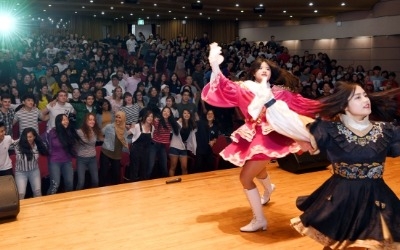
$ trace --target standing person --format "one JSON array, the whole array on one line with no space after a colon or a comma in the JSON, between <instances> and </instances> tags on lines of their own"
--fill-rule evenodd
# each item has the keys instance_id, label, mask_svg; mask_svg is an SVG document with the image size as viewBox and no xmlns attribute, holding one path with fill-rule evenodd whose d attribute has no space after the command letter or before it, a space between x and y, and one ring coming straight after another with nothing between
<instances>
[{"instance_id":1,"label":"standing person","mask_svg":"<svg viewBox=\"0 0 400 250\"><path fill-rule=\"evenodd\" d=\"M124 147L128 148L127 140L126 121L126 117L124 111L118 111L115 115L115 119L114 123L109 124L105 126L102 130L104 136L104 140L101 151L100 156L100 163L99 176L100 186L104 186L108 184L116 185L121 182L120 176L121 174L121 170L120 161L122 157L122 151ZM109 177L109 172L112 174Z\"/></svg>"},{"instance_id":2,"label":"standing person","mask_svg":"<svg viewBox=\"0 0 400 250\"><path fill-rule=\"evenodd\" d=\"M310 237L323 245L325 249L343 249L359 247L370 249L400 249L400 213L400 203L399 199L383 180L384 164L386 157L400 157L400 128L390 123L373 121L369 120L370 115L384 114L389 111L390 99L382 95L377 100L373 93L369 96L357 83L339 82L334 94L322 99L321 117L327 119L317 121L310 126L310 130L313 135L320 150L326 153L333 166L333 175L309 196L298 198L296 205L304 214L291 220L292 226L299 232ZM340 120L332 119L336 117Z\"/></svg>"},{"instance_id":3,"label":"standing person","mask_svg":"<svg viewBox=\"0 0 400 250\"><path fill-rule=\"evenodd\" d=\"M302 150L311 150L310 140L311 135L304 126L313 119L306 117L302 117L288 108L288 104L294 110L303 114L313 116L318 107L319 102L304 98L279 86L282 82L288 87L294 88L298 83L298 79L267 60L262 58L256 59L252 64L248 75L251 80L243 82L233 82L226 78L219 69L219 64L225 59L220 55L221 49L215 42L211 47L209 59L213 71L210 82L204 88L202 94L203 100L211 105L219 107L238 107L245 117L245 124L231 134L232 142L220 154L224 159L242 168L240 175L240 180L253 212L254 217L250 223L239 229L244 232L253 232L261 229L266 231L267 223L261 205L268 203L274 187L265 168L269 160ZM254 182L254 178L258 179L265 189L262 198ZM269 83L270 79L276 86L272 90Z\"/></svg>"},{"instance_id":4,"label":"standing person","mask_svg":"<svg viewBox=\"0 0 400 250\"><path fill-rule=\"evenodd\" d=\"M57 115L62 114L66 115L68 117L70 113L75 113L75 111L71 104L67 102L68 98L67 99L68 94L66 91L60 90L57 94L55 104L51 103L47 104L46 108L42 110L42 115L43 117L48 114L49 115L49 119L47 125L47 131L49 131L53 128L55 127L55 119Z\"/></svg>"},{"instance_id":5,"label":"standing person","mask_svg":"<svg viewBox=\"0 0 400 250\"><path fill-rule=\"evenodd\" d=\"M42 196L41 187L41 176L39 167L38 162L39 154L47 156L49 154L48 150L35 129L28 127L23 130L21 134L20 139L15 147L16 156L15 171L15 179L19 195L19 199L24 199L25 197L28 179L33 193L33 197L37 197Z\"/></svg>"},{"instance_id":6,"label":"standing person","mask_svg":"<svg viewBox=\"0 0 400 250\"><path fill-rule=\"evenodd\" d=\"M6 127L4 122L0 120L0 176L10 175L14 176L14 173L12 167L12 163L8 152L9 148L15 144L15 142L10 135L6 135Z\"/></svg>"},{"instance_id":7,"label":"standing person","mask_svg":"<svg viewBox=\"0 0 400 250\"><path fill-rule=\"evenodd\" d=\"M131 34L130 33L129 38L126 42L126 46L129 54L131 56L136 56L136 49L138 46L135 35Z\"/></svg>"},{"instance_id":8,"label":"standing person","mask_svg":"<svg viewBox=\"0 0 400 250\"><path fill-rule=\"evenodd\" d=\"M87 113L97 114L97 106L93 104L95 99L94 94L90 93L86 95L84 99L81 99L84 101L72 102L70 103L73 107L76 113L75 118L74 126L77 130L81 127L84 122L84 118Z\"/></svg>"},{"instance_id":9,"label":"standing person","mask_svg":"<svg viewBox=\"0 0 400 250\"><path fill-rule=\"evenodd\" d=\"M84 117L83 122L81 126L77 131L77 133L83 142L76 145L77 159L77 170L78 180L76 190L81 190L84 186L86 169L90 172L91 181L91 187L98 187L99 183L98 173L98 169L96 157L96 142L102 139L101 131L96 121L96 116L92 113L87 113Z\"/></svg>"},{"instance_id":10,"label":"standing person","mask_svg":"<svg viewBox=\"0 0 400 250\"><path fill-rule=\"evenodd\" d=\"M13 134L13 124L15 113L14 109L12 108L11 107L11 96L8 94L2 94L1 97L0 117L0 121L4 123L6 135L8 135L12 136Z\"/></svg>"},{"instance_id":11,"label":"standing person","mask_svg":"<svg viewBox=\"0 0 400 250\"><path fill-rule=\"evenodd\" d=\"M146 179L146 168L148 164L149 158L149 150L153 135L154 127L152 124L153 122L153 114L151 110L146 109L140 112L144 114L140 117L140 121L133 126L128 132L128 134L132 134L132 143L130 147L130 162L129 166L130 170L130 175L129 177L130 181L137 181Z\"/></svg>"},{"instance_id":12,"label":"standing person","mask_svg":"<svg viewBox=\"0 0 400 250\"><path fill-rule=\"evenodd\" d=\"M25 128L31 128L35 129L36 132L39 132L38 119L44 120L43 121L48 119L48 117L43 117L42 112L34 106L35 100L35 98L33 94L28 93L22 97L22 101L23 105L21 109L18 110L15 114L13 124L14 122L14 124L18 122L19 126L19 134L23 134L22 133Z\"/></svg>"},{"instance_id":13,"label":"standing person","mask_svg":"<svg viewBox=\"0 0 400 250\"><path fill-rule=\"evenodd\" d=\"M216 142L219 135L220 134L217 123L215 120L215 116L214 111L210 109L207 111L205 119L200 119L197 123L198 129L196 135L197 149L196 153L195 172L203 172L212 169L213 165L213 153L212 148Z\"/></svg>"},{"instance_id":14,"label":"standing person","mask_svg":"<svg viewBox=\"0 0 400 250\"><path fill-rule=\"evenodd\" d=\"M188 174L187 162L188 158L188 151L190 151L194 154L196 154L196 146L197 148L196 138L195 134L197 130L197 125L190 111L185 109L182 114L178 121L180 128L178 134L173 133L171 139L169 151L170 163L169 176L174 176L177 164L179 159L180 164L182 172L182 175Z\"/></svg>"},{"instance_id":15,"label":"standing person","mask_svg":"<svg viewBox=\"0 0 400 250\"><path fill-rule=\"evenodd\" d=\"M179 134L179 126L172 114L170 108L164 107L161 111L161 118L155 117L153 124L154 126L153 139L150 146L149 157L149 161L147 169L146 179L150 179L152 174L155 162L156 157L157 155L159 167L161 171L161 175L164 177L168 176L167 163L167 149L170 144L170 133Z\"/></svg>"},{"instance_id":16,"label":"standing person","mask_svg":"<svg viewBox=\"0 0 400 250\"><path fill-rule=\"evenodd\" d=\"M76 131L70 123L67 115L63 114L60 114L55 117L55 127L48 132L45 137L49 146L49 155L48 160L49 164L50 184L47 194L54 194L58 191L61 176L63 177L64 183L64 188L66 192L73 190L73 178L72 157L76 157L76 153L74 149L74 145L82 142Z\"/></svg>"}]
</instances>

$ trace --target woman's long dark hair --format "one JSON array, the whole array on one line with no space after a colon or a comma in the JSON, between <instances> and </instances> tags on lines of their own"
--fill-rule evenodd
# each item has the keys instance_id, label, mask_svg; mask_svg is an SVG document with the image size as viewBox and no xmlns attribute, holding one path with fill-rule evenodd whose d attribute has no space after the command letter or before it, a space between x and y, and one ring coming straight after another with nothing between
<instances>
[{"instance_id":1,"label":"woman's long dark hair","mask_svg":"<svg viewBox=\"0 0 400 250\"><path fill-rule=\"evenodd\" d=\"M161 116L160 121L158 125L158 129L161 126L165 128L168 128L167 123L163 117L162 118L162 114L165 109L169 109L170 111L170 115L167 120L170 125L171 123L172 130L175 135L178 135L179 133L179 125L175 119L172 113L172 110L168 107L164 107L161 112Z\"/></svg>"},{"instance_id":2,"label":"woman's long dark hair","mask_svg":"<svg viewBox=\"0 0 400 250\"><path fill-rule=\"evenodd\" d=\"M72 157L76 155L74 148L75 143L79 142L80 143L84 143L77 133L71 124L70 123L66 129L62 124L62 120L64 116L68 118L68 116L64 114L60 114L56 116L55 121L55 128L56 134L65 151L69 153Z\"/></svg>"},{"instance_id":3,"label":"woman's long dark hair","mask_svg":"<svg viewBox=\"0 0 400 250\"><path fill-rule=\"evenodd\" d=\"M341 114L345 114L345 109L348 105L349 100L354 94L356 87L361 85L357 83L351 82L345 82L341 81L336 83L336 86L333 94L326 97L320 99L322 104L320 114L320 118L330 119L334 119L337 115ZM396 91L391 91L379 92L368 94L371 102L371 113L370 117L374 120L389 121L393 120L397 110L397 105L393 97L400 92L400 89Z\"/></svg>"},{"instance_id":4,"label":"woman's long dark hair","mask_svg":"<svg viewBox=\"0 0 400 250\"><path fill-rule=\"evenodd\" d=\"M191 111L187 109L183 109L182 116L182 128L188 128L189 130L193 130L197 128L197 125L194 119L194 115L190 112ZM185 111L189 112L190 116L189 120L186 122L183 118L183 112Z\"/></svg>"},{"instance_id":5,"label":"woman's long dark hair","mask_svg":"<svg viewBox=\"0 0 400 250\"><path fill-rule=\"evenodd\" d=\"M282 69L276 64L274 62L261 57L259 57L255 59L255 60L251 65L249 72L249 74L247 74L248 80L252 80L253 81L255 80L254 75L259 68L260 68L262 63L264 62L268 64L271 70L271 77L269 80L270 83L274 85L280 85L284 86L288 88L292 91L294 91L299 82L298 78L287 71L283 69Z\"/></svg>"},{"instance_id":6,"label":"woman's long dark hair","mask_svg":"<svg viewBox=\"0 0 400 250\"><path fill-rule=\"evenodd\" d=\"M23 156L24 155L25 155L28 161L32 161L33 157L33 152L32 148L27 139L27 135L28 133L32 133L35 138L34 141L37 147L37 149L40 155L48 155L49 153L47 148L43 142L41 138L37 133L35 129L34 129L30 127L24 129L21 135L19 140L18 145Z\"/></svg>"}]
</instances>

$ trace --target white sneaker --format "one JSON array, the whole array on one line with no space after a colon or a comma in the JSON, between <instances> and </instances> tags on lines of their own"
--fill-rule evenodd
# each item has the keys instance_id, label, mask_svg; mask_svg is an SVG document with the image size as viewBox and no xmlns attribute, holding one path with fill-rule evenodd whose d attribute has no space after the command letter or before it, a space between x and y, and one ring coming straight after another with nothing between
<instances>
[{"instance_id":1,"label":"white sneaker","mask_svg":"<svg viewBox=\"0 0 400 250\"><path fill-rule=\"evenodd\" d=\"M251 220L251 222L245 226L240 228L240 231L245 232L255 232L260 230L264 230L264 232L267 228L267 222L265 219L259 220L255 217Z\"/></svg>"},{"instance_id":2,"label":"white sneaker","mask_svg":"<svg viewBox=\"0 0 400 250\"><path fill-rule=\"evenodd\" d=\"M267 205L265 204L269 203L272 192L274 191L276 187L275 184L271 184L271 192L264 191L266 192L263 193L265 194L261 196L261 204L263 205Z\"/></svg>"}]
</instances>

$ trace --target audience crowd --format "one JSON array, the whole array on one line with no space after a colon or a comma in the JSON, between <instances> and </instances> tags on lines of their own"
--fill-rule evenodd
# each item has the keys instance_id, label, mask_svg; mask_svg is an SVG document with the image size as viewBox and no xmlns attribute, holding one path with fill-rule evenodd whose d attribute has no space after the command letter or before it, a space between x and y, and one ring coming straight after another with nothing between
<instances>
[{"instance_id":1,"label":"audience crowd","mask_svg":"<svg viewBox=\"0 0 400 250\"><path fill-rule=\"evenodd\" d=\"M210 106L200 99L202 89L211 77L211 69L207 59L209 40L207 32L200 38L189 39L181 35L170 40L151 34L147 37L141 33L113 38L109 35L103 40L90 40L83 35L71 34L67 36L39 34L33 34L25 39L13 41L13 47L0 52L0 93L1 97L0 130L1 149L0 156L0 175L15 174L20 197L24 198L28 178L35 196L41 196L38 169L39 157L48 157L50 184L47 194L57 193L61 175L64 181L64 191L78 190L89 186L94 187L121 183L121 175L125 176L125 181L138 181L147 179L213 170L217 167L213 158L213 148L219 136L228 135L242 123L242 116L237 109L223 109ZM221 45L225 61L220 65L224 75L234 81L246 80L251 63L258 57L266 57L299 78L297 92L310 99L316 99L332 94L336 81L358 82L367 92L384 91L399 87L395 73L383 70L378 65L369 70L360 65L343 66L323 52L315 54L304 51L303 55L291 55L288 48L279 45L272 36L268 42L249 42L244 38L237 37L230 43ZM121 173L120 163L124 153L129 155L130 160L125 173ZM10 153L16 155L13 171L8 148L15 148ZM91 174L90 185L84 183L86 169ZM39 121L48 122L45 131L39 131ZM100 159L99 164L94 164L96 157ZM74 184L74 168L77 177Z\"/></svg>"}]
</instances>

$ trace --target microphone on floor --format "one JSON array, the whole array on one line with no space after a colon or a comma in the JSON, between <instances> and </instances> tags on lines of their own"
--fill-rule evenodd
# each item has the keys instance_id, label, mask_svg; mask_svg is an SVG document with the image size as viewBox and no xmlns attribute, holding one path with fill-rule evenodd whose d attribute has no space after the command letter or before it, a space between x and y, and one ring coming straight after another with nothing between
<instances>
[{"instance_id":1,"label":"microphone on floor","mask_svg":"<svg viewBox=\"0 0 400 250\"><path fill-rule=\"evenodd\" d=\"M169 184L181 182L183 180L180 178L173 178L175 179L168 180L167 179L166 184Z\"/></svg>"}]
</instances>

